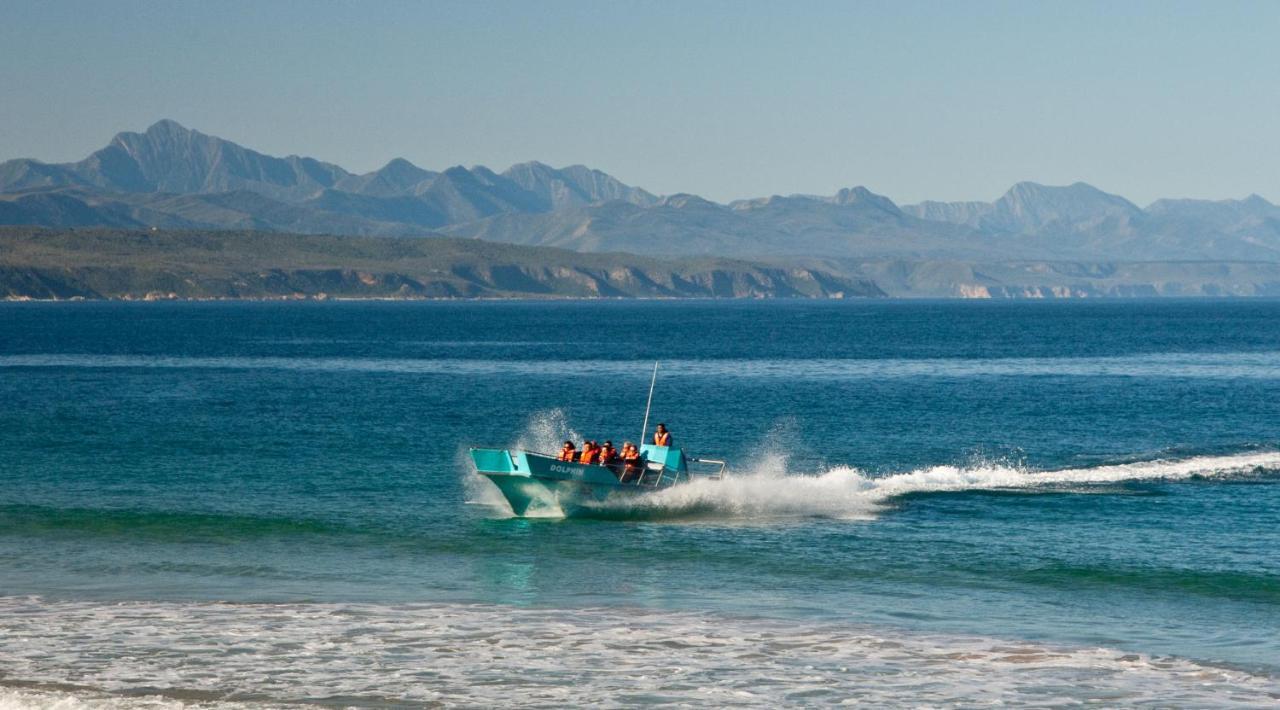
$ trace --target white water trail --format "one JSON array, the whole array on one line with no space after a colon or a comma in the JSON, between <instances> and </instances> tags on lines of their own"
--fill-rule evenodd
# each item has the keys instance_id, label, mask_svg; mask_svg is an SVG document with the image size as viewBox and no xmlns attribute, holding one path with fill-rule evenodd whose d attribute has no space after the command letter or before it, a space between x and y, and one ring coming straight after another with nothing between
<instances>
[{"instance_id":1,"label":"white water trail","mask_svg":"<svg viewBox=\"0 0 1280 710\"><path fill-rule=\"evenodd\" d=\"M614 500L593 507L599 512L659 516L704 515L727 518L767 519L817 517L851 520L873 520L897 498L911 494L993 490L1048 490L1148 480L1183 480L1194 477L1223 478L1264 470L1280 470L1280 451L1262 451L1171 459L1158 459L1084 468L1037 471L1006 462L977 461L967 465L939 465L891 475L871 475L854 467L836 466L815 474L791 472L784 452L796 448L796 422L784 418L774 425L757 447L751 468L734 470L722 480L702 479L639 496ZM555 453L566 439L578 442L583 436L570 426L566 413L559 408L535 412L510 448ZM502 494L489 481L472 474L468 483L468 500L509 511ZM540 517L563 517L559 511L548 511Z\"/></svg>"},{"instance_id":2,"label":"white water trail","mask_svg":"<svg viewBox=\"0 0 1280 710\"><path fill-rule=\"evenodd\" d=\"M1280 469L1280 452L1269 451L1178 459L1162 459L1085 468L1044 471L1031 471L1004 464L961 466L936 466L893 475L872 476L852 467L836 467L816 475L787 474L784 460L775 455L764 457L754 470L719 480L698 480L625 501L610 509L672 514L703 513L735 517L827 517L845 519L873 519L894 499L907 494L991 490L1033 490L1150 480L1183 480L1194 477L1217 478L1236 476L1259 470Z\"/></svg>"}]
</instances>

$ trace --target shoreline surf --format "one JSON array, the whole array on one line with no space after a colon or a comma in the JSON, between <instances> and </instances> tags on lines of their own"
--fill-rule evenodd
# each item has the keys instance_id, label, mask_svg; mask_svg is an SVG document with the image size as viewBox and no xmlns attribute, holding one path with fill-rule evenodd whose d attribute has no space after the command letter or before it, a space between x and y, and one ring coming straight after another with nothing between
<instances>
[{"instance_id":1,"label":"shoreline surf","mask_svg":"<svg viewBox=\"0 0 1280 710\"><path fill-rule=\"evenodd\" d=\"M167 703L336 704L355 707L518 704L527 706L643 702L770 707L791 703L857 702L882 705L964 705L1012 703L1245 707L1280 700L1280 679L1272 672L1092 647L1067 647L988 637L923 634L851 624L814 624L763 618L619 608L533 608L464 604L383 605L174 603L144 602L100 603L0 597L0 623L11 642L0 650L0 665L6 669L0 699L16 708L62 697L77 706L163 706ZM22 643L39 637L39 649Z\"/></svg>"}]
</instances>

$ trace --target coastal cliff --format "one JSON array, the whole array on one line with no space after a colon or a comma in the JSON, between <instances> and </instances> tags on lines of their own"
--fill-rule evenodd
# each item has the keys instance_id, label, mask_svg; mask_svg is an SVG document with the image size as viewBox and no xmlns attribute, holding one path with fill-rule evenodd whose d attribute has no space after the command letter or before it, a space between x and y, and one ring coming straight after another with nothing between
<instances>
[{"instance_id":1,"label":"coastal cliff","mask_svg":"<svg viewBox=\"0 0 1280 710\"><path fill-rule=\"evenodd\" d=\"M55 230L4 227L0 232L0 298L11 300L117 299L121 300L386 298L391 299L535 297L672 298L845 298L886 296L873 282L822 269L790 264L770 264L718 258L667 260L624 254L583 254L557 249L519 246L449 238L417 239L209 231Z\"/></svg>"}]
</instances>

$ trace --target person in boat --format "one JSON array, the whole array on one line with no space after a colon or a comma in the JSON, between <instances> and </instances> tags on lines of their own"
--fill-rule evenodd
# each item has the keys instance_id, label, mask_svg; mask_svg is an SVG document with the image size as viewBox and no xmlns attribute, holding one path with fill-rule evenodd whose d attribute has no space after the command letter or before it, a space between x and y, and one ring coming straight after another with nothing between
<instances>
[{"instance_id":1,"label":"person in boat","mask_svg":"<svg viewBox=\"0 0 1280 710\"><path fill-rule=\"evenodd\" d=\"M595 464L598 451L595 441L585 441L579 458L578 462L584 464Z\"/></svg>"},{"instance_id":2,"label":"person in boat","mask_svg":"<svg viewBox=\"0 0 1280 710\"><path fill-rule=\"evenodd\" d=\"M577 456L576 446L572 441L566 440L558 456L558 460L571 462L576 460Z\"/></svg>"},{"instance_id":3,"label":"person in boat","mask_svg":"<svg viewBox=\"0 0 1280 710\"><path fill-rule=\"evenodd\" d=\"M626 483L633 480L637 480L641 477L643 468L643 461L639 449L635 445L630 442L625 442L622 457L624 465L624 470L620 482Z\"/></svg>"},{"instance_id":4,"label":"person in boat","mask_svg":"<svg viewBox=\"0 0 1280 710\"><path fill-rule=\"evenodd\" d=\"M618 458L618 453L614 448L610 440L606 440L598 452L598 463L603 466L610 467L616 463Z\"/></svg>"},{"instance_id":5,"label":"person in boat","mask_svg":"<svg viewBox=\"0 0 1280 710\"><path fill-rule=\"evenodd\" d=\"M658 423L654 436L654 445L667 447L671 446L672 439L670 433L666 428L664 423Z\"/></svg>"}]
</instances>

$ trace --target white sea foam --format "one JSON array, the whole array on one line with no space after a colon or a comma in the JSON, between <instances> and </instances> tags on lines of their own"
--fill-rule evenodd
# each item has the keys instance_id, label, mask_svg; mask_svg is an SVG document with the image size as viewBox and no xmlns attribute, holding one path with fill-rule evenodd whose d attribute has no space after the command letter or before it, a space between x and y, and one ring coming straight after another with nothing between
<instances>
[{"instance_id":1,"label":"white sea foam","mask_svg":"<svg viewBox=\"0 0 1280 710\"><path fill-rule=\"evenodd\" d=\"M347 706L614 706L655 703L707 706L775 707L779 705L857 703L875 706L1071 705L1075 704L1240 707L1274 704L1280 696L1280 681L1275 676L1100 648L1062 648L988 638L921 635L850 625L634 609L537 609L465 604L381 605L72 602L0 597L0 708L53 707L63 708L170 707L222 700L269 704L315 702Z\"/></svg>"},{"instance_id":2,"label":"white sea foam","mask_svg":"<svg viewBox=\"0 0 1280 710\"><path fill-rule=\"evenodd\" d=\"M117 695L91 690L73 690L42 688L7 688L0 685L0 710L185 710L199 708L217 708L221 710L234 710L240 708L272 708L270 703L245 704L227 701L183 699L152 695Z\"/></svg>"},{"instance_id":3,"label":"white sea foam","mask_svg":"<svg viewBox=\"0 0 1280 710\"><path fill-rule=\"evenodd\" d=\"M784 459L765 455L753 470L719 480L703 480L605 504L603 510L622 511L634 510L672 514L707 513L755 519L779 517L814 516L854 519L871 519L894 499L908 494L989 490L1045 490L1149 480L1182 480L1194 477L1232 477L1256 471L1280 469L1280 452L1270 451L1229 455L1143 461L1086 468L1034 471L1002 464L977 464L970 466L936 466L899 474L876 476L848 467L836 467L816 475L788 474Z\"/></svg>"}]
</instances>

